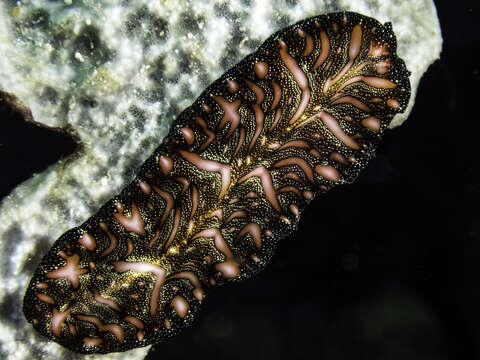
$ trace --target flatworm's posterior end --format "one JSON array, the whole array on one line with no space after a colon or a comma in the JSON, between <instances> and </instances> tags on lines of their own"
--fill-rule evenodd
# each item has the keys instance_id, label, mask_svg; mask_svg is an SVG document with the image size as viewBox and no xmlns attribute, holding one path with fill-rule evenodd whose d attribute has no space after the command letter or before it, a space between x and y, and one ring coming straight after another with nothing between
<instances>
[{"instance_id":1,"label":"flatworm's posterior end","mask_svg":"<svg viewBox=\"0 0 480 360\"><path fill-rule=\"evenodd\" d=\"M26 318L39 333L73 351L85 354L119 352L160 342L178 333L180 329L192 322L205 297L203 278L194 274L194 267L187 265L183 271L167 276L165 267L157 266L153 260L145 261L138 248L134 248L133 242L142 237L144 224L131 221L136 215L132 208L122 227L138 231L123 240L114 225L104 215L113 206L118 207L118 199L109 201L96 215L78 228L72 229L61 236L43 259L30 282L24 297L23 311ZM103 260L116 253L123 253L123 260L107 262ZM150 247L157 254L163 253L153 243ZM140 217L148 221L148 217Z\"/></svg>"}]
</instances>

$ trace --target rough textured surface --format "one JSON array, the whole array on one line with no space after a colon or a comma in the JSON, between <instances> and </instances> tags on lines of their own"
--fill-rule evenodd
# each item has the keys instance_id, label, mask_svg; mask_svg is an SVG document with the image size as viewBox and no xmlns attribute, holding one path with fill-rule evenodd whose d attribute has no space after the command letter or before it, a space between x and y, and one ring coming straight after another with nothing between
<instances>
[{"instance_id":1,"label":"rough textured surface","mask_svg":"<svg viewBox=\"0 0 480 360\"><path fill-rule=\"evenodd\" d=\"M354 9L346 4L327 5L323 8L303 0L295 5L265 2L250 9L244 2L179 4L166 2L163 9L152 9L136 4L128 9L105 5L64 6L68 11L49 10L46 4L37 3L36 7L47 9L48 21L30 21L31 5L2 9L2 25L8 31L2 31L1 52L11 56L2 58L2 88L20 97L32 109L35 119L57 127L72 123L85 145L85 154L77 157L75 162L57 164L45 173L38 175L17 189L2 205L2 250L13 255L1 261L5 281L0 291L4 303L20 305L23 289L41 254L46 252L51 242L66 229L83 221L107 199L130 180L135 170L158 143L174 115L190 103L208 83L246 54L254 50L263 39L274 30L307 16L343 8L358 10L382 21L391 21L399 38L399 52L412 72L412 83L414 87L428 63L438 55L440 40L434 6L428 2L421 2L363 5L357 1ZM52 344L45 345L31 333L28 327L18 326L13 330L5 319L2 351L7 355L30 358L30 349L37 353L61 351ZM75 35L76 43L70 43L51 30L59 29L62 21ZM19 312L11 311L12 320L17 324L24 322ZM13 18L17 19L16 27L9 25ZM14 338L23 338L25 343L15 342ZM259 24L252 19L262 19Z\"/></svg>"},{"instance_id":2,"label":"rough textured surface","mask_svg":"<svg viewBox=\"0 0 480 360\"><path fill-rule=\"evenodd\" d=\"M67 232L55 243L36 270L25 297L24 308L26 317L42 334L76 351L90 353L120 351L159 342L176 333L192 322L209 288L227 281L239 281L253 276L267 265L278 243L297 228L301 213L314 197L340 184L352 182L373 156L380 139L394 115L406 108L410 95L409 73L402 60L396 56L396 40L390 25L351 12L339 12L307 19L273 34L257 50L224 74L203 92L201 96L176 119L164 141L147 160L131 184L82 225Z\"/></svg>"}]
</instances>

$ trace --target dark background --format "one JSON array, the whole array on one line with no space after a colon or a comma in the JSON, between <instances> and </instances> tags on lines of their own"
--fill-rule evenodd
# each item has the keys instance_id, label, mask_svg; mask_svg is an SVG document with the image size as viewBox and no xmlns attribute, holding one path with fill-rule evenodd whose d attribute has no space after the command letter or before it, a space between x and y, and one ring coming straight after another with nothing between
<instances>
[{"instance_id":1,"label":"dark background","mask_svg":"<svg viewBox=\"0 0 480 360\"><path fill-rule=\"evenodd\" d=\"M480 13L478 0L464 1L436 1L444 40L442 58L431 66L421 81L413 111L405 124L387 134L374 160L355 184L338 188L317 199L303 215L298 232L281 243L271 265L254 280L221 288L211 292L197 321L180 335L151 351L147 359L181 359L204 355L232 359L284 359L311 358L328 360L347 359L480 359L480 295L478 281L480 274L480 186L479 115L480 45L478 28ZM0 118L3 124L0 134L0 197L4 196L18 184L74 150L75 143L66 136L26 123L7 106L0 102Z\"/></svg>"}]
</instances>

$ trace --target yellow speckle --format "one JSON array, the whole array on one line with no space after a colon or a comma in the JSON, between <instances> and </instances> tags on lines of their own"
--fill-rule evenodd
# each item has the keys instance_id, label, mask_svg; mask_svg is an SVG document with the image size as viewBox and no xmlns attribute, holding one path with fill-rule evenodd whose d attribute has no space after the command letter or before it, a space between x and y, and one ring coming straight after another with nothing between
<instances>
[{"instance_id":1,"label":"yellow speckle","mask_svg":"<svg viewBox=\"0 0 480 360\"><path fill-rule=\"evenodd\" d=\"M246 165L250 165L252 163L252 159L251 156L247 156L245 159L245 161Z\"/></svg>"},{"instance_id":2,"label":"yellow speckle","mask_svg":"<svg viewBox=\"0 0 480 360\"><path fill-rule=\"evenodd\" d=\"M239 44L239 48L243 48L242 47L249 39L250 38L247 37L243 38Z\"/></svg>"},{"instance_id":3,"label":"yellow speckle","mask_svg":"<svg viewBox=\"0 0 480 360\"><path fill-rule=\"evenodd\" d=\"M168 251L169 254L176 254L178 253L178 249L177 248L172 246L172 247L169 248Z\"/></svg>"},{"instance_id":4,"label":"yellow speckle","mask_svg":"<svg viewBox=\"0 0 480 360\"><path fill-rule=\"evenodd\" d=\"M106 68L100 67L89 76L86 80L85 85L90 87L95 90L97 94L104 95L110 94L114 92L120 88L122 84L116 81L111 75Z\"/></svg>"},{"instance_id":5,"label":"yellow speckle","mask_svg":"<svg viewBox=\"0 0 480 360\"><path fill-rule=\"evenodd\" d=\"M20 3L18 3L18 5L12 8L11 13L12 17L17 19L18 18L19 18L21 14L21 10L22 4Z\"/></svg>"}]
</instances>

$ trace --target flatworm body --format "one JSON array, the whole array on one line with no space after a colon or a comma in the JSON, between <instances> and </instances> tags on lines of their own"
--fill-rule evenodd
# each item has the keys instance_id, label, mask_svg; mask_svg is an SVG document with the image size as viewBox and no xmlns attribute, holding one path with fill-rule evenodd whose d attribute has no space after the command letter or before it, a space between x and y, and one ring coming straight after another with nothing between
<instances>
[{"instance_id":1,"label":"flatworm body","mask_svg":"<svg viewBox=\"0 0 480 360\"><path fill-rule=\"evenodd\" d=\"M24 314L40 333L75 351L85 353L122 351L159 342L191 323L209 289L223 282L243 280L261 271L269 261L278 242L296 228L301 213L313 198L337 185L352 182L372 157L382 135L395 114L405 109L410 95L409 74L402 60L396 56L396 42L391 26L358 14L341 12L310 18L275 33L259 48L207 88L197 100L178 117L164 141L144 164L135 180L82 225L67 232L56 241L35 272L24 297Z\"/></svg>"}]
</instances>

